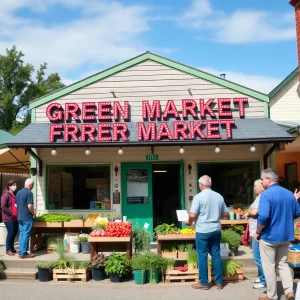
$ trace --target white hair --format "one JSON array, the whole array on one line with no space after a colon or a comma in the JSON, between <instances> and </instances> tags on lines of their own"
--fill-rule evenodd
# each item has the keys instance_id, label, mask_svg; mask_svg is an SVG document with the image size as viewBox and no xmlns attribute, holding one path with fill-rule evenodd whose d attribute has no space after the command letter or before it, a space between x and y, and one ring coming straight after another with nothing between
<instances>
[{"instance_id":1,"label":"white hair","mask_svg":"<svg viewBox=\"0 0 300 300\"><path fill-rule=\"evenodd\" d=\"M262 171L262 175L266 176L265 177L265 178L269 178L270 179L274 182L278 182L278 176L277 174L273 169L269 168L267 169L266 169Z\"/></svg>"},{"instance_id":2,"label":"white hair","mask_svg":"<svg viewBox=\"0 0 300 300\"><path fill-rule=\"evenodd\" d=\"M211 186L212 184L211 178L209 176L205 175L201 177L200 177L198 181L199 183L205 186Z\"/></svg>"},{"instance_id":3,"label":"white hair","mask_svg":"<svg viewBox=\"0 0 300 300\"><path fill-rule=\"evenodd\" d=\"M33 184L34 183L33 179L29 178L27 179L26 180L24 185L26 186L29 186Z\"/></svg>"}]
</instances>

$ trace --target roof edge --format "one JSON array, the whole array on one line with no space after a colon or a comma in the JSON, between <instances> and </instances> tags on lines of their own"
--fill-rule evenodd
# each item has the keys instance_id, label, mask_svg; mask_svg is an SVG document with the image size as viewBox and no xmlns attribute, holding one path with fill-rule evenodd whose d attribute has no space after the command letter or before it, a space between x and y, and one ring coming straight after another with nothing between
<instances>
[{"instance_id":1,"label":"roof edge","mask_svg":"<svg viewBox=\"0 0 300 300\"><path fill-rule=\"evenodd\" d=\"M269 98L271 98L280 91L283 87L287 85L291 79L293 79L297 74L298 76L298 67L293 71L280 83L269 93Z\"/></svg>"},{"instance_id":2,"label":"roof edge","mask_svg":"<svg viewBox=\"0 0 300 300\"><path fill-rule=\"evenodd\" d=\"M147 60L151 60L178 70L199 78L213 83L243 94L268 103L269 101L269 97L268 95L251 89L238 84L205 72L200 70L180 63L158 55L154 54L150 52L146 52L140 55L121 63L95 74L74 83L66 87L64 87L49 94L34 100L30 103L29 108L32 109L45 104L56 99L74 91L94 83L124 70L140 63Z\"/></svg>"}]
</instances>

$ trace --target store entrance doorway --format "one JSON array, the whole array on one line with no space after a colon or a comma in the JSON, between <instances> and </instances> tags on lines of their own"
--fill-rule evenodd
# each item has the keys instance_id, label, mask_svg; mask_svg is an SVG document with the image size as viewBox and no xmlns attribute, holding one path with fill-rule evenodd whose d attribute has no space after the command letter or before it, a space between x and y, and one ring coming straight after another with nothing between
<instances>
[{"instance_id":1,"label":"store entrance doorway","mask_svg":"<svg viewBox=\"0 0 300 300\"><path fill-rule=\"evenodd\" d=\"M176 210L182 209L181 208L180 177L180 164L152 164L152 177L153 185L152 183L153 193L153 222L154 228L159 224L166 223L170 224L174 223L178 227L180 225L177 220Z\"/></svg>"}]
</instances>

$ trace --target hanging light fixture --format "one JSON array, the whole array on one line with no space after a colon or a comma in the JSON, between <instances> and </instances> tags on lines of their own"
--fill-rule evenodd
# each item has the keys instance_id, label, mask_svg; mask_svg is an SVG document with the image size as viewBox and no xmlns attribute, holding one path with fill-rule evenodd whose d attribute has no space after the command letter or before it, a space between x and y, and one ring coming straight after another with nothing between
<instances>
[{"instance_id":1,"label":"hanging light fixture","mask_svg":"<svg viewBox=\"0 0 300 300\"><path fill-rule=\"evenodd\" d=\"M118 151L119 156L120 155L123 155L124 152L121 146Z\"/></svg>"},{"instance_id":2,"label":"hanging light fixture","mask_svg":"<svg viewBox=\"0 0 300 300\"><path fill-rule=\"evenodd\" d=\"M184 154L185 152L184 148L181 146L179 152L180 154Z\"/></svg>"},{"instance_id":3,"label":"hanging light fixture","mask_svg":"<svg viewBox=\"0 0 300 300\"><path fill-rule=\"evenodd\" d=\"M252 144L252 146L250 148L250 152L255 152L256 151L256 147Z\"/></svg>"},{"instance_id":4,"label":"hanging light fixture","mask_svg":"<svg viewBox=\"0 0 300 300\"><path fill-rule=\"evenodd\" d=\"M51 150L51 155L55 156L56 154L57 156L57 150L54 148L55 149Z\"/></svg>"},{"instance_id":5,"label":"hanging light fixture","mask_svg":"<svg viewBox=\"0 0 300 300\"><path fill-rule=\"evenodd\" d=\"M90 155L91 153L90 148L89 150L89 146L85 151L85 155Z\"/></svg>"},{"instance_id":6,"label":"hanging light fixture","mask_svg":"<svg viewBox=\"0 0 300 300\"><path fill-rule=\"evenodd\" d=\"M220 153L221 150L218 146L218 144L215 149L215 153Z\"/></svg>"}]
</instances>

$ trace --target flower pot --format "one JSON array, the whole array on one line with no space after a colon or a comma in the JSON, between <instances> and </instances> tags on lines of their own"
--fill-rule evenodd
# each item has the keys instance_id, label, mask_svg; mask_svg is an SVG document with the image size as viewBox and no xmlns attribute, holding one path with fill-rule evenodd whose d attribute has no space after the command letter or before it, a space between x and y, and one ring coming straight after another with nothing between
<instances>
[{"instance_id":1,"label":"flower pot","mask_svg":"<svg viewBox=\"0 0 300 300\"><path fill-rule=\"evenodd\" d=\"M146 283L146 279L147 275L148 272L140 270L133 270L133 276L135 284L140 285L141 285Z\"/></svg>"},{"instance_id":2,"label":"flower pot","mask_svg":"<svg viewBox=\"0 0 300 300\"><path fill-rule=\"evenodd\" d=\"M230 251L229 256L238 256L238 251L239 247L235 247L237 248L230 248Z\"/></svg>"},{"instance_id":3,"label":"flower pot","mask_svg":"<svg viewBox=\"0 0 300 300\"><path fill-rule=\"evenodd\" d=\"M121 276L117 274L111 273L109 274L111 282L123 282L124 280L124 276Z\"/></svg>"},{"instance_id":4,"label":"flower pot","mask_svg":"<svg viewBox=\"0 0 300 300\"><path fill-rule=\"evenodd\" d=\"M98 281L104 280L105 278L105 273L104 271L105 267L94 267L93 266L92 271L93 280Z\"/></svg>"},{"instance_id":5,"label":"flower pot","mask_svg":"<svg viewBox=\"0 0 300 300\"><path fill-rule=\"evenodd\" d=\"M81 249L83 254L89 254L90 252L90 243L88 242L81 242Z\"/></svg>"},{"instance_id":6,"label":"flower pot","mask_svg":"<svg viewBox=\"0 0 300 300\"><path fill-rule=\"evenodd\" d=\"M52 280L52 273L50 269L42 268L38 268L38 278L40 282L47 282Z\"/></svg>"},{"instance_id":7,"label":"flower pot","mask_svg":"<svg viewBox=\"0 0 300 300\"><path fill-rule=\"evenodd\" d=\"M148 271L146 274L146 282L151 283L155 283L156 285L159 281L160 277L160 270L153 270L152 272Z\"/></svg>"}]
</instances>

